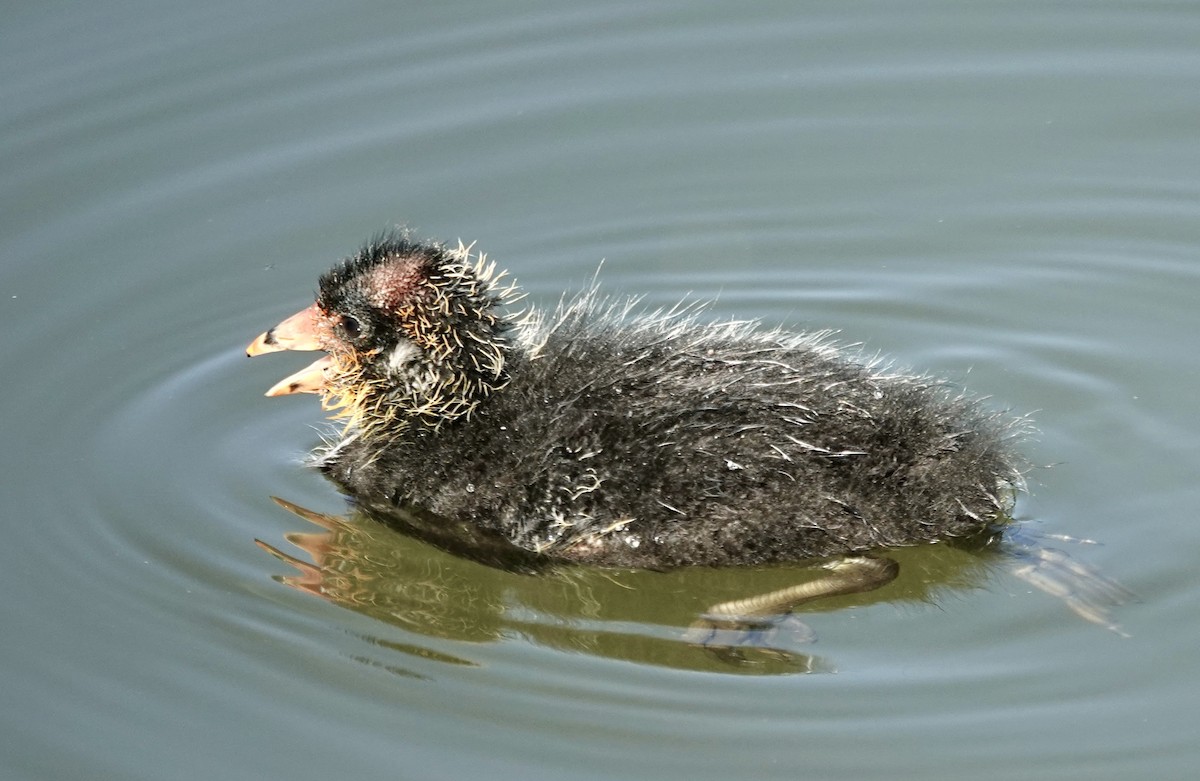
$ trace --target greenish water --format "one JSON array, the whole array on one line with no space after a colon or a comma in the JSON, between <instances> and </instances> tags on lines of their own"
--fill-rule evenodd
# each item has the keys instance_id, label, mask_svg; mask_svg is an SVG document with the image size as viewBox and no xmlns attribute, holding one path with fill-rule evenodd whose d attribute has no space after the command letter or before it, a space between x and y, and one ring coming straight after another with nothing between
<instances>
[{"instance_id":1,"label":"greenish water","mask_svg":"<svg viewBox=\"0 0 1200 781\"><path fill-rule=\"evenodd\" d=\"M13 779L396 778L1183 778L1195 772L1199 625L1195 620L1200 417L1196 412L1200 283L1199 6L1155 3L509 3L217 3L37 3L6 9L0 46L0 374L4 400L0 776ZM1140 600L1117 611L1129 639L1086 623L997 564L943 547L903 551L901 579L878 592L816 605L801 616L818 638L784 662L734 668L678 641L698 605L794 581L800 570L646 573L574 571L536 579L465 563L370 523L302 520L271 502L273 495L336 517L346 506L333 488L298 462L317 441L321 413L312 399L262 399L282 364L244 360L245 343L308 300L319 272L374 232L399 222L445 240L476 240L544 306L584 284L601 262L604 288L668 306L685 294L716 299L712 315L842 331L843 338L952 379L1039 424L1025 450L1039 468L1018 513L1030 530L1102 541L1063 548L1132 588Z\"/></svg>"}]
</instances>

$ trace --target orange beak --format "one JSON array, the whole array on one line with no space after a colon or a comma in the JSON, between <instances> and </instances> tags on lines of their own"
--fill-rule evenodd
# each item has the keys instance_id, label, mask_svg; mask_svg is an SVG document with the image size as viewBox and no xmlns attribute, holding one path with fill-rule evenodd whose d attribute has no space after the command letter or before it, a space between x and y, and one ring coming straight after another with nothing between
<instances>
[{"instance_id":1,"label":"orange beak","mask_svg":"<svg viewBox=\"0 0 1200 781\"><path fill-rule=\"evenodd\" d=\"M259 336L247 348L247 355L252 357L266 353L288 350L311 351L323 349L319 338L321 312L316 303L288 318ZM325 386L326 370L333 364L330 356L324 356L307 367L289 376L270 388L265 395L276 396L298 393L320 393Z\"/></svg>"}]
</instances>

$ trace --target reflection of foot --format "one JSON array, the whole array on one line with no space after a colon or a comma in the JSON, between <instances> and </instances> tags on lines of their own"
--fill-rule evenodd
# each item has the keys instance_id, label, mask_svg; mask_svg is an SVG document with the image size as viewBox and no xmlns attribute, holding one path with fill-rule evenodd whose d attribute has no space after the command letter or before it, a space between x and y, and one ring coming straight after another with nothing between
<instances>
[{"instance_id":1,"label":"reflection of foot","mask_svg":"<svg viewBox=\"0 0 1200 781\"><path fill-rule=\"evenodd\" d=\"M781 615L749 619L721 618L705 615L696 620L684 634L684 640L690 644L702 646L710 649L744 647L765 649L787 647L815 642L815 634L809 626L793 615Z\"/></svg>"}]
</instances>

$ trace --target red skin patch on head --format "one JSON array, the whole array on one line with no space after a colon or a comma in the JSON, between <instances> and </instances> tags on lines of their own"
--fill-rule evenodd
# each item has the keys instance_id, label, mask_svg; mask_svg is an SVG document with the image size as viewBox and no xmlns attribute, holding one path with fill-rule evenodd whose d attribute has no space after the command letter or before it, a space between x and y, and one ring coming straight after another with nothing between
<instances>
[{"instance_id":1,"label":"red skin patch on head","mask_svg":"<svg viewBox=\"0 0 1200 781\"><path fill-rule=\"evenodd\" d=\"M337 350L342 343L341 337L333 330L340 320L340 316L323 309L319 309L319 315L314 322L314 329L319 343L324 351L332 353Z\"/></svg>"},{"instance_id":2,"label":"red skin patch on head","mask_svg":"<svg viewBox=\"0 0 1200 781\"><path fill-rule=\"evenodd\" d=\"M390 310L398 309L418 288L425 277L421 259L401 256L393 258L369 271L364 278L365 289L370 303L379 309Z\"/></svg>"}]
</instances>

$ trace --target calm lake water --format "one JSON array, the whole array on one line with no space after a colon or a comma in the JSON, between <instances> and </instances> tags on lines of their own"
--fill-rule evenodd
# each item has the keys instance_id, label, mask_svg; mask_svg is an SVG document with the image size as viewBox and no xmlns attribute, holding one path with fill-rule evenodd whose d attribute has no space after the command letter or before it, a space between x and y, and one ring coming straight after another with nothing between
<instances>
[{"instance_id":1,"label":"calm lake water","mask_svg":"<svg viewBox=\"0 0 1200 781\"><path fill-rule=\"evenodd\" d=\"M1200 261L1200 5L1161 3L649 3L121 2L9 4L0 33L0 336L4 397L0 778L11 779L281 779L1186 778L1198 767L1200 467ZM802 579L803 568L656 573L573 570L536 578L467 563L346 512L344 499L299 460L319 439L321 413L312 397L264 399L261 392L306 359L245 360L246 342L310 300L318 273L377 231L402 222L424 236L471 241L514 273L538 306L584 284L601 262L604 288L666 306L686 294L716 299L712 315L842 331L843 338L963 385L1039 425L1024 451L1039 466L1017 512L1027 530L1100 541L1053 544L1128 586L1139 598L1115 612L1129 638L1085 622L993 560L938 545L901 552L901 579L876 592L805 608L789 654L733 665L680 642L681 630L705 604ZM304 519L271 501L275 495L315 512Z\"/></svg>"}]
</instances>

